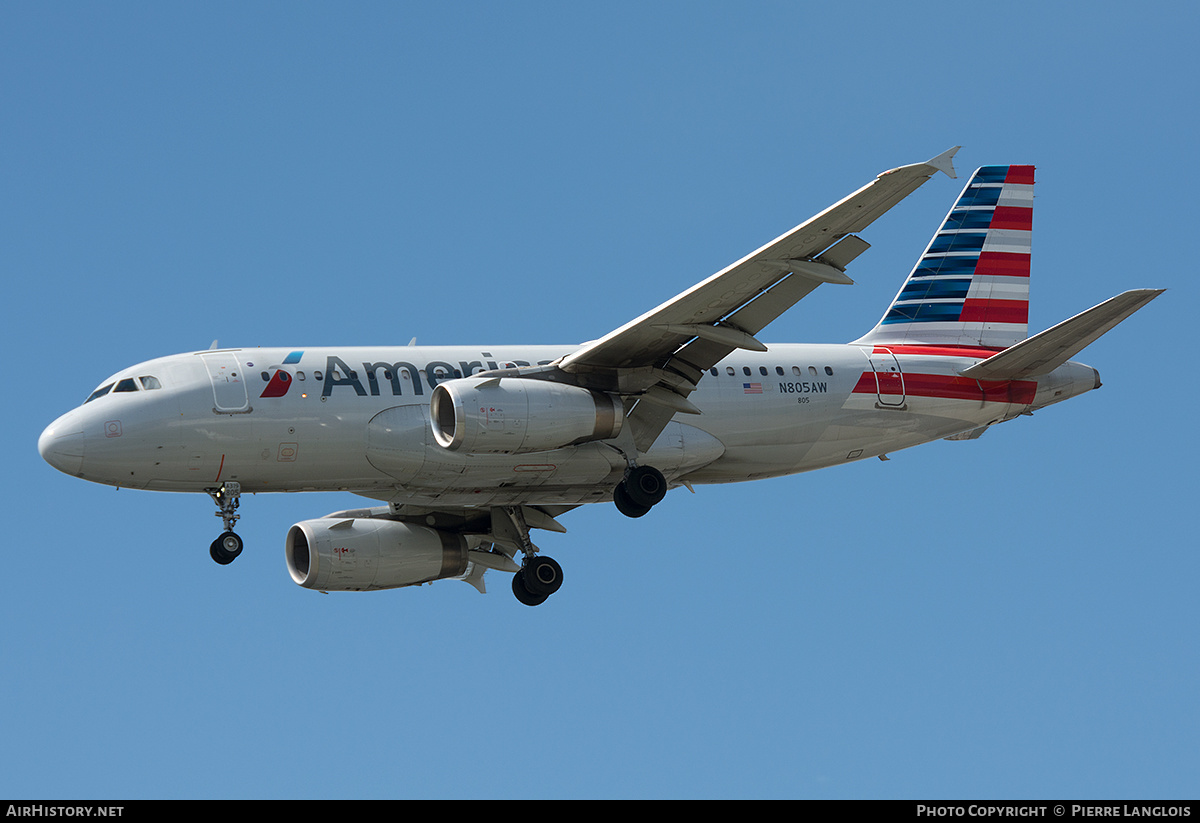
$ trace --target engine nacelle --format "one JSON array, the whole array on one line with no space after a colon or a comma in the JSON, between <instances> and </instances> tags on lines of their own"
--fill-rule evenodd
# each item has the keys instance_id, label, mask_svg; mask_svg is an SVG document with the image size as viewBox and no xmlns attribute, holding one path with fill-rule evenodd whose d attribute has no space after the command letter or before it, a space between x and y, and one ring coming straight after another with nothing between
<instances>
[{"instance_id":1,"label":"engine nacelle","mask_svg":"<svg viewBox=\"0 0 1200 823\"><path fill-rule=\"evenodd\" d=\"M431 397L430 413L432 430L437 443L445 449L475 454L516 454L546 451L586 442L616 437L622 429L624 412L621 401L615 396L574 386L533 379L476 377L448 381L438 384Z\"/></svg>"},{"instance_id":2,"label":"engine nacelle","mask_svg":"<svg viewBox=\"0 0 1200 823\"><path fill-rule=\"evenodd\" d=\"M299 586L324 591L363 591L402 587L465 574L468 566L468 547L465 538L430 528L382 519L334 517L303 521L291 527L286 538L286 560L292 578Z\"/></svg>"}]
</instances>

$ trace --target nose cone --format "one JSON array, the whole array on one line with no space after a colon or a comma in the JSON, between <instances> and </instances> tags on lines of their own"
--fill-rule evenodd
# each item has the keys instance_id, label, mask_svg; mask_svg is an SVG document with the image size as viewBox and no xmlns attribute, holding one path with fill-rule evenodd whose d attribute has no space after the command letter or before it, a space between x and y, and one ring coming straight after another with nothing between
<instances>
[{"instance_id":1,"label":"nose cone","mask_svg":"<svg viewBox=\"0 0 1200 823\"><path fill-rule=\"evenodd\" d=\"M81 426L72 424L67 415L45 428L38 441L38 450L43 459L56 469L73 476L81 475L84 452L84 438Z\"/></svg>"}]
</instances>

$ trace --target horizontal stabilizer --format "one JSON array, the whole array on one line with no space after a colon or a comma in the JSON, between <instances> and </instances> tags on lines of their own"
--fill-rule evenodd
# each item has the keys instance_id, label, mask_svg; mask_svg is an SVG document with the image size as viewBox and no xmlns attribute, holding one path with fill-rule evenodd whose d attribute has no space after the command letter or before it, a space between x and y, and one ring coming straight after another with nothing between
<instances>
[{"instance_id":1,"label":"horizontal stabilizer","mask_svg":"<svg viewBox=\"0 0 1200 823\"><path fill-rule=\"evenodd\" d=\"M1048 373L1069 360L1083 349L1162 293L1162 289L1142 289L1127 291L1052 327L964 370L961 375L975 379L998 380L1023 379Z\"/></svg>"}]
</instances>

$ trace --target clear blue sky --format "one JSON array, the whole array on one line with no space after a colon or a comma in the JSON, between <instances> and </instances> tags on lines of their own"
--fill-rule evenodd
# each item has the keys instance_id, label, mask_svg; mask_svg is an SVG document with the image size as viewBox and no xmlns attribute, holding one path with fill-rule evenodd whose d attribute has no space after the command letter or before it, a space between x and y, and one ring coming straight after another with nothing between
<instances>
[{"instance_id":1,"label":"clear blue sky","mask_svg":"<svg viewBox=\"0 0 1200 823\"><path fill-rule=\"evenodd\" d=\"M0 797L631 797L1194 798L1200 794L1200 692L1194 354L1197 96L1194 3L933 3L56 3L8 2L0 13L0 222L9 389L2 411L9 522L0 606ZM961 443L939 442L879 460L757 484L675 491L651 516L631 522L606 505L568 514L568 533L538 540L566 569L564 590L536 610L517 604L500 575L486 597L458 581L386 593L323 595L295 587L284 569L283 538L291 523L359 504L351 495L256 496L242 502L244 555L224 569L206 551L220 525L208 498L110 489L68 478L41 462L34 445L40 430L118 368L167 353L225 346L573 342L596 338L728 264L890 168L960 145L960 173L991 163L1037 164L1031 326L1042 329L1129 287L1171 290L1079 358L1101 370L1104 389ZM822 287L762 334L767 341L847 342L875 323L962 185L939 176L863 235L874 247L852 265L855 287Z\"/></svg>"}]
</instances>

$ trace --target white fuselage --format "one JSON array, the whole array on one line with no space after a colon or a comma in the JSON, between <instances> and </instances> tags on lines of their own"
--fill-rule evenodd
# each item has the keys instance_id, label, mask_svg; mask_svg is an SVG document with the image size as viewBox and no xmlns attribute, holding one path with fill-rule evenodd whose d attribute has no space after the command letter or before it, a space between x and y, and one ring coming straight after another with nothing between
<instances>
[{"instance_id":1,"label":"white fuselage","mask_svg":"<svg viewBox=\"0 0 1200 823\"><path fill-rule=\"evenodd\" d=\"M627 464L620 450L604 440L532 454L490 455L451 453L433 441L427 416L433 386L480 371L553 362L577 346L236 349L188 353L152 360L116 374L102 385L112 388L59 418L43 433L38 449L55 468L103 484L152 490L202 492L236 480L246 492L351 491L380 500L425 505L577 504L609 499ZM737 351L707 373L690 399L702 414L678 414L640 461L659 468L671 483L727 483L797 473L873 456L966 432L1078 395L1100 385L1092 368L1071 362L1036 380L980 382L957 375L994 352L953 347L784 344L770 346L766 352Z\"/></svg>"}]
</instances>

